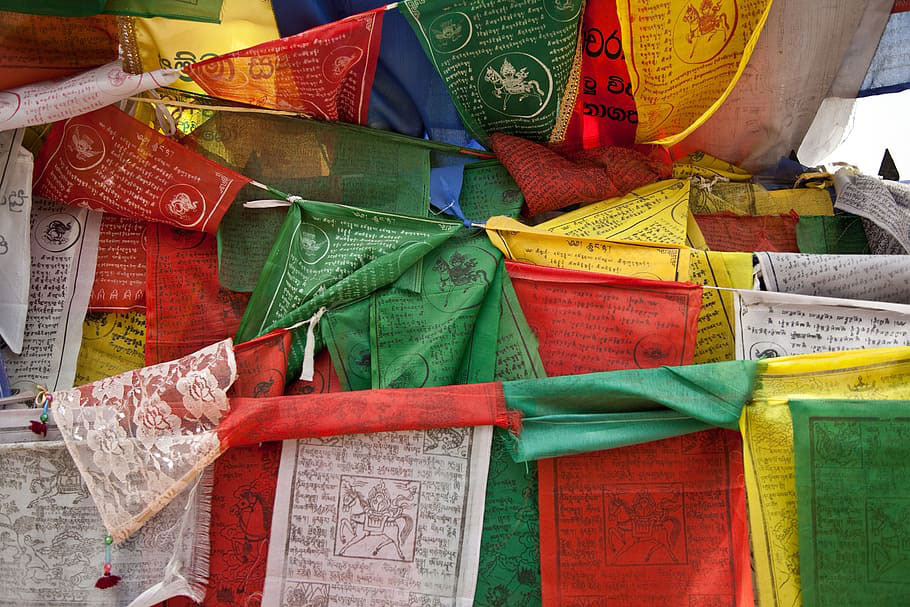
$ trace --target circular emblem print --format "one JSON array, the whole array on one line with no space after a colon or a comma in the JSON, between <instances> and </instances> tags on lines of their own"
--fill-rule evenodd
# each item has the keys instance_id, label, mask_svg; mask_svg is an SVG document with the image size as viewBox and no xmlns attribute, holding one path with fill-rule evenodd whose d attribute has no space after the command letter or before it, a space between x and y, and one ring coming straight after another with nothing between
<instances>
[{"instance_id":1,"label":"circular emblem print","mask_svg":"<svg viewBox=\"0 0 910 607\"><path fill-rule=\"evenodd\" d=\"M360 344L352 347L347 356L348 373L353 376L363 380L370 380L371 376L371 352L368 344Z\"/></svg>"},{"instance_id":2,"label":"circular emblem print","mask_svg":"<svg viewBox=\"0 0 910 607\"><path fill-rule=\"evenodd\" d=\"M389 366L385 374L387 388L419 388L424 387L429 377L429 365L424 357L418 354L414 353L404 355L394 360Z\"/></svg>"},{"instance_id":3,"label":"circular emblem print","mask_svg":"<svg viewBox=\"0 0 910 607\"><path fill-rule=\"evenodd\" d=\"M201 192L193 186L188 184L176 184L167 188L159 200L160 211L166 219L185 227L194 227L202 221L206 208L205 200Z\"/></svg>"},{"instance_id":4,"label":"circular emblem print","mask_svg":"<svg viewBox=\"0 0 910 607\"><path fill-rule=\"evenodd\" d=\"M680 364L677 346L669 341L665 337L658 335L648 335L640 339L636 344L633 353L633 357L636 364L642 369L653 368L670 364Z\"/></svg>"},{"instance_id":5,"label":"circular emblem print","mask_svg":"<svg viewBox=\"0 0 910 607\"><path fill-rule=\"evenodd\" d=\"M789 355L780 345L772 342L757 342L750 347L749 352L750 360L756 360L764 358L776 358Z\"/></svg>"},{"instance_id":6,"label":"circular emblem print","mask_svg":"<svg viewBox=\"0 0 910 607\"><path fill-rule=\"evenodd\" d=\"M673 48L677 57L685 63L700 64L709 61L718 55L730 40L737 25L738 11L736 0L690 0L677 16L673 34Z\"/></svg>"},{"instance_id":7,"label":"circular emblem print","mask_svg":"<svg viewBox=\"0 0 910 607\"><path fill-rule=\"evenodd\" d=\"M8 121L18 113L21 103L19 95L11 92L0 92L0 124Z\"/></svg>"},{"instance_id":8,"label":"circular emblem print","mask_svg":"<svg viewBox=\"0 0 910 607\"><path fill-rule=\"evenodd\" d=\"M76 243L81 233L82 227L76 216L66 213L58 213L46 217L38 223L35 229L34 237L39 246L48 252L57 253L67 250Z\"/></svg>"},{"instance_id":9,"label":"circular emblem print","mask_svg":"<svg viewBox=\"0 0 910 607\"><path fill-rule=\"evenodd\" d=\"M364 54L362 49L354 46L342 46L335 49L328 55L323 64L323 72L326 78L329 82L336 83L341 82L353 66L358 63Z\"/></svg>"},{"instance_id":10,"label":"circular emblem print","mask_svg":"<svg viewBox=\"0 0 910 607\"><path fill-rule=\"evenodd\" d=\"M639 122L638 131L638 139L653 139L660 132L660 128L673 112L674 106L667 102L660 102L655 104L648 104L639 106L638 111Z\"/></svg>"},{"instance_id":11,"label":"circular emblem print","mask_svg":"<svg viewBox=\"0 0 910 607\"><path fill-rule=\"evenodd\" d=\"M330 244L328 236L326 232L317 226L312 224L303 222L299 228L299 251L303 262L311 265L316 263L326 256L330 248Z\"/></svg>"},{"instance_id":12,"label":"circular emblem print","mask_svg":"<svg viewBox=\"0 0 910 607\"><path fill-rule=\"evenodd\" d=\"M106 153L106 148L104 140L98 131L90 126L79 124L72 124L66 127L64 137L64 154L68 163L73 169L82 171L92 169L98 166L104 158Z\"/></svg>"},{"instance_id":13,"label":"circular emblem print","mask_svg":"<svg viewBox=\"0 0 910 607\"><path fill-rule=\"evenodd\" d=\"M482 302L480 295L489 284L491 279L484 267L496 267L496 258L486 250L473 246L465 246L457 251L424 261L424 280L423 295L429 304L438 310L444 312L470 309L479 306ZM472 291L478 296L469 296Z\"/></svg>"},{"instance_id":14,"label":"circular emblem print","mask_svg":"<svg viewBox=\"0 0 910 607\"><path fill-rule=\"evenodd\" d=\"M192 249L199 246L204 240L207 234L197 231L167 226L163 226L157 231L162 242L166 242L174 248L182 250ZM147 229L144 233L144 240L147 248Z\"/></svg>"},{"instance_id":15,"label":"circular emblem print","mask_svg":"<svg viewBox=\"0 0 910 607\"><path fill-rule=\"evenodd\" d=\"M550 70L535 57L526 53L510 52L498 56L487 63L480 72L477 84L480 96L484 104L499 113L509 116L521 118L529 118L538 115L546 108L552 94L553 80Z\"/></svg>"},{"instance_id":16,"label":"circular emblem print","mask_svg":"<svg viewBox=\"0 0 910 607\"><path fill-rule=\"evenodd\" d=\"M114 323L108 315L104 313L94 312L88 312L85 317L83 328L83 339L90 340L96 340L107 336L113 331Z\"/></svg>"},{"instance_id":17,"label":"circular emblem print","mask_svg":"<svg viewBox=\"0 0 910 607\"><path fill-rule=\"evenodd\" d=\"M464 47L471 39L473 32L473 27L470 18L463 12L454 11L443 14L435 18L430 24L428 28L430 43L434 50L444 54L456 52Z\"/></svg>"},{"instance_id":18,"label":"circular emblem print","mask_svg":"<svg viewBox=\"0 0 910 607\"><path fill-rule=\"evenodd\" d=\"M580 13L582 3L581 0L545 0L544 5L546 11L549 16L555 20L561 22L568 22L574 20Z\"/></svg>"},{"instance_id":19,"label":"circular emblem print","mask_svg":"<svg viewBox=\"0 0 910 607\"><path fill-rule=\"evenodd\" d=\"M129 95L137 91L140 87L142 80L142 75L135 75L124 72L120 67L115 66L105 71L104 77L98 80L98 85L99 89L102 93L115 94L118 96L125 95Z\"/></svg>"}]
</instances>

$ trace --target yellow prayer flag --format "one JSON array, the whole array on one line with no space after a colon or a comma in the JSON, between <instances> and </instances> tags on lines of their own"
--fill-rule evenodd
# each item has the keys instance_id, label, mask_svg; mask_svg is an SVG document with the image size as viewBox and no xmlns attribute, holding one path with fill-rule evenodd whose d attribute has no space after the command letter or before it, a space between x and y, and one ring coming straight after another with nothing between
<instances>
[{"instance_id":1,"label":"yellow prayer flag","mask_svg":"<svg viewBox=\"0 0 910 607\"><path fill-rule=\"evenodd\" d=\"M612 241L603 239L561 235L537 228L533 228L507 217L497 216L489 219L486 224L486 232L492 243L510 259L544 266L667 281L689 281L689 248L679 245Z\"/></svg>"},{"instance_id":2,"label":"yellow prayer flag","mask_svg":"<svg viewBox=\"0 0 910 607\"><path fill-rule=\"evenodd\" d=\"M702 305L699 316L696 346L693 363L697 364L735 360L734 324L734 292L708 288L702 290ZM751 289L753 281L752 253L735 253L692 250L690 264L690 281L695 284L728 288Z\"/></svg>"},{"instance_id":3,"label":"yellow prayer flag","mask_svg":"<svg viewBox=\"0 0 910 607\"><path fill-rule=\"evenodd\" d=\"M75 385L83 385L128 371L143 367L145 363L145 333L146 315L140 311L126 313L88 313L84 321L82 343L77 361L75 381Z\"/></svg>"},{"instance_id":4,"label":"yellow prayer flag","mask_svg":"<svg viewBox=\"0 0 910 607\"><path fill-rule=\"evenodd\" d=\"M727 211L740 215L782 215L794 210L800 215L833 215L833 203L827 191L813 188L786 189L769 191L759 184L723 182L702 182L694 181L691 188L689 205L691 213L700 214L720 213Z\"/></svg>"},{"instance_id":5,"label":"yellow prayer flag","mask_svg":"<svg viewBox=\"0 0 910 607\"><path fill-rule=\"evenodd\" d=\"M587 205L540 224L536 227L553 233L609 240L685 245L690 184L688 180L673 179L656 182L636 189L626 195Z\"/></svg>"},{"instance_id":6,"label":"yellow prayer flag","mask_svg":"<svg viewBox=\"0 0 910 607\"><path fill-rule=\"evenodd\" d=\"M700 227L697 223L693 215L690 210L687 217L686 242L692 249L698 249L706 251L710 249L704 237Z\"/></svg>"},{"instance_id":7,"label":"yellow prayer flag","mask_svg":"<svg viewBox=\"0 0 910 607\"><path fill-rule=\"evenodd\" d=\"M636 141L671 145L681 140L709 118L727 97L747 64L770 9L771 0L626 0L616 3L626 60L638 113Z\"/></svg>"},{"instance_id":8,"label":"yellow prayer flag","mask_svg":"<svg viewBox=\"0 0 910 607\"><path fill-rule=\"evenodd\" d=\"M759 604L786 607L800 604L799 557L797 535L797 508L793 454L793 430L788 401L792 399L830 398L853 400L910 400L910 346L879 349L806 355L767 360L761 367L752 403L744 407L740 423L744 444L744 461L751 531Z\"/></svg>"},{"instance_id":9,"label":"yellow prayer flag","mask_svg":"<svg viewBox=\"0 0 910 607\"><path fill-rule=\"evenodd\" d=\"M676 161L673 165L672 174L674 178L687 178L696 176L708 179L719 178L735 182L749 182L753 176L746 171L730 163L703 152L694 152Z\"/></svg>"}]
</instances>

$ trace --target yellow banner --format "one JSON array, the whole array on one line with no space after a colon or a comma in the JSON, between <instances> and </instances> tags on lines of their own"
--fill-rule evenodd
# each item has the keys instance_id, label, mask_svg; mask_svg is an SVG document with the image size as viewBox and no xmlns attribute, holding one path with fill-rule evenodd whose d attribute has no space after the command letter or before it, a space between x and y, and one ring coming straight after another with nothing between
<instances>
[{"instance_id":1,"label":"yellow banner","mask_svg":"<svg viewBox=\"0 0 910 607\"><path fill-rule=\"evenodd\" d=\"M748 62L770 9L770 0L623 0L617 6L625 55L638 114L636 141L671 145L681 140L710 117L729 94Z\"/></svg>"},{"instance_id":2,"label":"yellow banner","mask_svg":"<svg viewBox=\"0 0 910 607\"><path fill-rule=\"evenodd\" d=\"M182 68L187 65L233 51L247 48L280 37L270 1L224 0L222 10L222 20L220 24L158 18L130 18L122 21L121 36L127 69L132 72L157 70L163 68ZM171 87L197 93L205 92L187 76L182 76Z\"/></svg>"},{"instance_id":3,"label":"yellow banner","mask_svg":"<svg viewBox=\"0 0 910 607\"><path fill-rule=\"evenodd\" d=\"M740 215L786 215L793 209L800 215L833 215L833 203L827 191L813 188L786 189L769 191L759 184L718 182L714 183L693 182L689 204L691 212L695 214L721 213L727 211Z\"/></svg>"},{"instance_id":4,"label":"yellow banner","mask_svg":"<svg viewBox=\"0 0 910 607\"><path fill-rule=\"evenodd\" d=\"M540 224L536 227L553 233L610 240L685 245L690 184L688 180L673 179L657 182L637 189L623 196L588 205Z\"/></svg>"},{"instance_id":5,"label":"yellow banner","mask_svg":"<svg viewBox=\"0 0 910 607\"><path fill-rule=\"evenodd\" d=\"M126 313L87 313L83 326L82 344L77 360L75 385L82 385L145 366L145 333L146 315L139 311Z\"/></svg>"},{"instance_id":6,"label":"yellow banner","mask_svg":"<svg viewBox=\"0 0 910 607\"><path fill-rule=\"evenodd\" d=\"M910 347L880 349L807 355L768 360L760 373L752 403L744 407L740 423L744 441L744 461L752 542L759 603L764 606L790 607L800 605L800 588L796 496L793 455L793 430L788 404L788 399L833 398L859 400L910 399Z\"/></svg>"},{"instance_id":7,"label":"yellow banner","mask_svg":"<svg viewBox=\"0 0 910 607\"><path fill-rule=\"evenodd\" d=\"M751 174L734 165L703 152L695 152L673 163L673 178L687 178L695 176L708 179L721 178L735 182L748 182L753 178Z\"/></svg>"},{"instance_id":8,"label":"yellow banner","mask_svg":"<svg viewBox=\"0 0 910 607\"><path fill-rule=\"evenodd\" d=\"M734 323L734 292L708 288L702 290L702 306L699 314L696 347L693 360L695 364L735 360ZM752 253L735 253L692 250L690 262L690 281L695 284L728 288L751 289L753 281Z\"/></svg>"},{"instance_id":9,"label":"yellow banner","mask_svg":"<svg viewBox=\"0 0 910 607\"><path fill-rule=\"evenodd\" d=\"M489 219L486 224L486 232L492 243L510 259L543 266L667 281L689 281L689 249L683 246L665 245L646 243L622 242L557 234L537 228L533 228L507 217L497 216Z\"/></svg>"}]
</instances>

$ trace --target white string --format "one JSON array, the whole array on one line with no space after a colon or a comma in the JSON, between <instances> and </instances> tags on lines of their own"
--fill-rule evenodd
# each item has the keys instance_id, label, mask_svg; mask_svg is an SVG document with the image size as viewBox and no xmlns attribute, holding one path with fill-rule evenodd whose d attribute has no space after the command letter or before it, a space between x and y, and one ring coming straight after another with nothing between
<instances>
[{"instance_id":1,"label":"white string","mask_svg":"<svg viewBox=\"0 0 910 607\"><path fill-rule=\"evenodd\" d=\"M301 381L312 381L314 374L315 340L314 329L319 322L326 311L326 307L322 306L307 322L308 326L304 354L303 364L300 377Z\"/></svg>"}]
</instances>

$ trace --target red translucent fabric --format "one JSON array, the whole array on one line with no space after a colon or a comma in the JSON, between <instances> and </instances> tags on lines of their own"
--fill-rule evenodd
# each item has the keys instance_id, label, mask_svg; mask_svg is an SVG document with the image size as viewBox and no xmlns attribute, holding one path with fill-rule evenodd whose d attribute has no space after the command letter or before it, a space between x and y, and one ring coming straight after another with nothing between
<instances>
[{"instance_id":1,"label":"red translucent fabric","mask_svg":"<svg viewBox=\"0 0 910 607\"><path fill-rule=\"evenodd\" d=\"M727 212L716 214L695 214L695 219L710 250L725 252L754 252L758 251L779 252L799 252L796 234L796 227L800 217L793 211L789 215L769 216L742 216Z\"/></svg>"},{"instance_id":2,"label":"red translucent fabric","mask_svg":"<svg viewBox=\"0 0 910 607\"><path fill-rule=\"evenodd\" d=\"M146 268L146 237L145 233L148 223L141 220L105 213L101 222L95 276L89 303L89 311L112 312L145 308Z\"/></svg>"}]
</instances>

